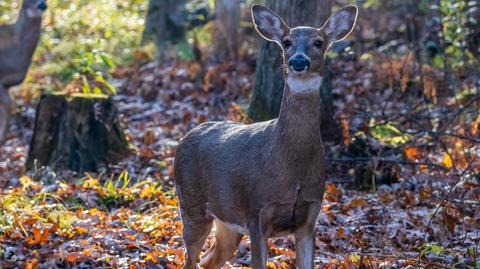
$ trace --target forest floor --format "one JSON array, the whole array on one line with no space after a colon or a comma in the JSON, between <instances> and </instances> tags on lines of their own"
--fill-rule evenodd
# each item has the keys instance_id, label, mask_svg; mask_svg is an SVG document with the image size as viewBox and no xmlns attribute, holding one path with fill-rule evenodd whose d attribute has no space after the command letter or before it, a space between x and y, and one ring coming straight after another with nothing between
<instances>
[{"instance_id":1,"label":"forest floor","mask_svg":"<svg viewBox=\"0 0 480 269\"><path fill-rule=\"evenodd\" d=\"M252 87L254 60L248 59L239 63L228 63L212 66L205 70L198 64L185 63L160 66L153 62L140 67L118 69L114 76L122 86L114 98L121 112L121 119L131 143L136 149L134 154L115 166L107 167L96 173L80 174L69 172L54 172L45 167L26 173L23 169L33 128L35 106L27 105L17 112L6 143L0 152L6 159L0 161L0 252L0 268L90 268L94 267L137 268L180 268L183 257L181 226L172 179L172 162L178 140L191 128L204 121L230 119L244 122L243 108ZM338 75L333 83L336 103L345 133L344 145L326 145L330 167L323 206L317 224L315 244L315 264L317 268L471 268L480 267L480 181L478 171L478 144L452 137L442 140L444 147L435 145L422 133L402 134L399 127L412 128L398 119L398 127L382 123L385 116L400 118L415 112L446 116L466 102L456 101L446 106L413 108L408 98L395 96L393 90L378 90L375 68L358 60L346 59L333 62ZM293 237L287 237L269 240L269 268L292 268L295 261ZM230 266L240 267L249 265L249 239L245 237ZM211 235L204 250L214 242ZM19 96L17 103L24 102Z\"/></svg>"}]
</instances>

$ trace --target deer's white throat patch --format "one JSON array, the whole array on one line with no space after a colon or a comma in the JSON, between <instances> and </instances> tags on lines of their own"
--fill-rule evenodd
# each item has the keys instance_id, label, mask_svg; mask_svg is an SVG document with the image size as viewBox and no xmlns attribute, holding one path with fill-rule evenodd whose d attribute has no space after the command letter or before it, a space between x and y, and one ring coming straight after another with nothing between
<instances>
[{"instance_id":1,"label":"deer's white throat patch","mask_svg":"<svg viewBox=\"0 0 480 269\"><path fill-rule=\"evenodd\" d=\"M320 76L315 76L307 78L301 78L294 76L289 76L287 79L287 83L290 91L293 93L303 93L318 92L322 83L324 77Z\"/></svg>"},{"instance_id":2,"label":"deer's white throat patch","mask_svg":"<svg viewBox=\"0 0 480 269\"><path fill-rule=\"evenodd\" d=\"M40 10L32 8L28 8L27 11L27 17L30 18L37 18L41 17L42 13Z\"/></svg>"}]
</instances>

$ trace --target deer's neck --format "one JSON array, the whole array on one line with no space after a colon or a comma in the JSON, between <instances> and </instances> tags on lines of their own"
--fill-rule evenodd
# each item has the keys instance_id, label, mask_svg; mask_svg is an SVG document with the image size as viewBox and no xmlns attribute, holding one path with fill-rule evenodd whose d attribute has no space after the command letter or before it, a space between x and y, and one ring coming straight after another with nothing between
<instances>
[{"instance_id":1,"label":"deer's neck","mask_svg":"<svg viewBox=\"0 0 480 269\"><path fill-rule=\"evenodd\" d=\"M322 76L316 76L306 79L299 79L287 77L285 85L284 95L278 120L276 129L277 137L280 141L283 151L287 153L292 158L298 159L311 157L310 155L315 154L317 150L321 149L320 122L320 88L322 81Z\"/></svg>"},{"instance_id":2,"label":"deer's neck","mask_svg":"<svg viewBox=\"0 0 480 269\"><path fill-rule=\"evenodd\" d=\"M31 58L38 44L40 36L42 19L42 15L40 10L28 7L24 4L21 9L19 16L14 26L17 46L18 55L22 58L21 59L17 59L19 63L21 63L28 66L31 60Z\"/></svg>"}]
</instances>

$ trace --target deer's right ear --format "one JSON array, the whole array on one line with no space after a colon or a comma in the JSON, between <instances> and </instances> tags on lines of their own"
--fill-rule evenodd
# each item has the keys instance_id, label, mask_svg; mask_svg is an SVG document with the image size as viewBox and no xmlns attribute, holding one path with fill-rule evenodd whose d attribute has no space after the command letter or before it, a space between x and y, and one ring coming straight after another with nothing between
<instances>
[{"instance_id":1,"label":"deer's right ear","mask_svg":"<svg viewBox=\"0 0 480 269\"><path fill-rule=\"evenodd\" d=\"M325 32L329 40L330 44L334 42L339 41L345 38L353 29L355 25L357 17L358 12L358 8L355 6L347 6L338 10L329 18L325 24L320 30Z\"/></svg>"},{"instance_id":2,"label":"deer's right ear","mask_svg":"<svg viewBox=\"0 0 480 269\"><path fill-rule=\"evenodd\" d=\"M252 14L253 22L257 31L259 32L261 36L268 40L278 42L280 45L283 38L288 32L289 28L279 15L275 13L269 9L263 6L259 5L254 5L251 12Z\"/></svg>"}]
</instances>

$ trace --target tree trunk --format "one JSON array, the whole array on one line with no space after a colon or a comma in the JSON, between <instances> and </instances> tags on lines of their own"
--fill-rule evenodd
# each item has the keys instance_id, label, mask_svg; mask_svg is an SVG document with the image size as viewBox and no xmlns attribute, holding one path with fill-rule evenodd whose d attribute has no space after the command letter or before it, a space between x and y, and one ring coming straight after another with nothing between
<instances>
[{"instance_id":1,"label":"tree trunk","mask_svg":"<svg viewBox=\"0 0 480 269\"><path fill-rule=\"evenodd\" d=\"M475 1L469 1L466 5L466 12L467 22L466 26L469 31L467 35L467 46L474 56L479 57L480 55L480 0Z\"/></svg>"},{"instance_id":2,"label":"tree trunk","mask_svg":"<svg viewBox=\"0 0 480 269\"><path fill-rule=\"evenodd\" d=\"M150 0L149 5L144 32L143 34L142 43L154 40L156 45L159 58L163 58L166 48L171 45L177 44L185 40L186 26L185 0Z\"/></svg>"},{"instance_id":3,"label":"tree trunk","mask_svg":"<svg viewBox=\"0 0 480 269\"><path fill-rule=\"evenodd\" d=\"M99 164L113 164L129 155L130 151L128 143L118 120L118 112L111 98L91 98L75 97L69 101L65 96L53 95L43 95L37 109L34 132L26 165L29 170L37 166L48 166L58 169L65 169L77 171L95 171Z\"/></svg>"},{"instance_id":4,"label":"tree trunk","mask_svg":"<svg viewBox=\"0 0 480 269\"><path fill-rule=\"evenodd\" d=\"M240 9L241 0L217 0L215 3L215 10L216 18L214 31L215 43L215 58L220 61L225 59L232 60L236 60L238 55L239 46L238 33L240 26L240 15L241 7Z\"/></svg>"},{"instance_id":5,"label":"tree trunk","mask_svg":"<svg viewBox=\"0 0 480 269\"><path fill-rule=\"evenodd\" d=\"M251 118L255 121L263 121L278 117L281 101L283 96L284 82L284 75L282 69L282 58L278 46L271 42L264 41L261 47L257 62L257 70L255 83L248 113ZM293 27L301 25L308 25L320 28L326 20L331 15L332 0L316 1L292 0L267 0L266 6L280 15L288 25ZM333 100L331 90L331 72L328 63L321 91L322 133L323 138L330 141L337 140L340 134L339 125L334 119Z\"/></svg>"}]
</instances>

